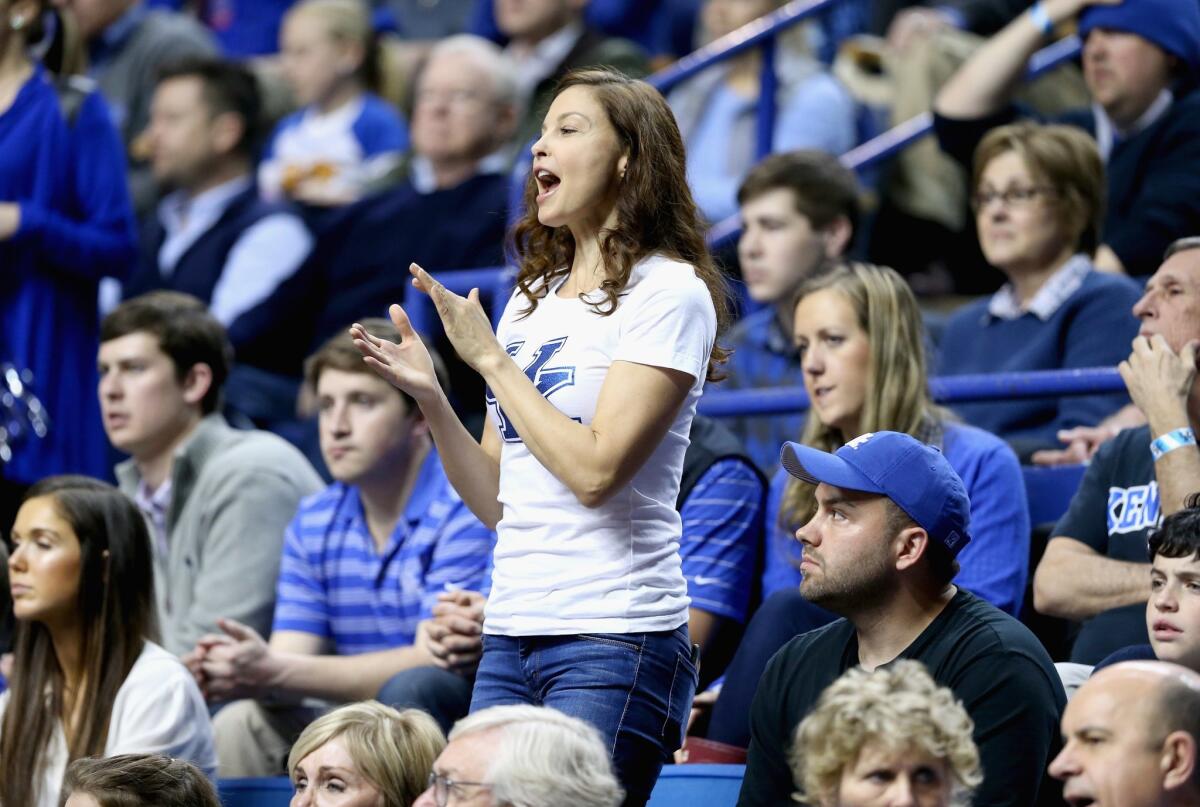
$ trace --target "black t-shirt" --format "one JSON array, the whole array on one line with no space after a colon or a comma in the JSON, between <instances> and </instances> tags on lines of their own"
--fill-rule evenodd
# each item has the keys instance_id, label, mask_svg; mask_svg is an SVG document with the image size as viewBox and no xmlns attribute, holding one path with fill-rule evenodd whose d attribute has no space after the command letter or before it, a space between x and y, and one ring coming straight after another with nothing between
<instances>
[{"instance_id":1,"label":"black t-shirt","mask_svg":"<svg viewBox=\"0 0 1200 807\"><path fill-rule=\"evenodd\" d=\"M1148 537L1161 521L1159 493L1149 446L1151 440L1148 426L1122 431L1118 436L1101 447L1093 459L1068 510L1055 527L1053 537L1068 537L1084 543L1101 555L1115 560L1148 563ZM1085 622L1072 652L1072 661L1093 665L1120 648L1148 643L1144 603L1105 611ZM1149 585L1147 572L1147 597Z\"/></svg>"},{"instance_id":2,"label":"black t-shirt","mask_svg":"<svg viewBox=\"0 0 1200 807\"><path fill-rule=\"evenodd\" d=\"M920 660L939 684L949 687L964 705L975 724L974 738L979 748L985 777L972 802L977 807L1061 804L1061 788L1046 777L1045 770L1060 746L1059 720L1067 698L1047 652L1023 624L961 588L948 605L898 658ZM739 807L779 807L796 804L790 799L794 789L788 759L796 727L812 708L822 691L848 669L858 664L858 643L854 627L844 618L791 640L772 659L763 674L751 710L751 740L745 777L738 803Z\"/></svg>"}]
</instances>

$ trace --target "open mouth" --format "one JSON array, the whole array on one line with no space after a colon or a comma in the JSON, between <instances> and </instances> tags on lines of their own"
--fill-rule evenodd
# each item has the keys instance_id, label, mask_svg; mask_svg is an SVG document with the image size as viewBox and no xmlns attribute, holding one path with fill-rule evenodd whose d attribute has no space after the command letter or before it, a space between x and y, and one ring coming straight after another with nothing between
<instances>
[{"instance_id":1,"label":"open mouth","mask_svg":"<svg viewBox=\"0 0 1200 807\"><path fill-rule=\"evenodd\" d=\"M551 196L561 183L560 177L545 169L538 169L535 173L535 180L538 186L539 193L537 198L539 202Z\"/></svg>"}]
</instances>

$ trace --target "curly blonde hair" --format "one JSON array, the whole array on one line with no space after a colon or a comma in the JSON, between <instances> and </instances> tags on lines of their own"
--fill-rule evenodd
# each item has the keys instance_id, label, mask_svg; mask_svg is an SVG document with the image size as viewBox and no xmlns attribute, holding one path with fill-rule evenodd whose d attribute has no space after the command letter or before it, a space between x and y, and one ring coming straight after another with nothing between
<instances>
[{"instance_id":1,"label":"curly blonde hair","mask_svg":"<svg viewBox=\"0 0 1200 807\"><path fill-rule=\"evenodd\" d=\"M918 750L946 763L951 775L951 805L969 805L971 792L982 780L980 757L972 737L973 722L953 693L935 682L920 662L906 659L874 671L852 668L823 692L814 708L798 727L789 760L798 789L795 800L814 805L835 804L843 771L856 761L863 748L872 743L891 752Z\"/></svg>"}]
</instances>

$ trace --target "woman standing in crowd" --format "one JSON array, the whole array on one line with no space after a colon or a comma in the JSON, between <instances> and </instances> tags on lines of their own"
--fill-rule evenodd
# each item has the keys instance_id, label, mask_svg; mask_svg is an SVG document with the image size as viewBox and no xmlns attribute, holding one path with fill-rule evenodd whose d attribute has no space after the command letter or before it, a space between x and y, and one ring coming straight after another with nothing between
<instances>
[{"instance_id":1,"label":"woman standing in crowd","mask_svg":"<svg viewBox=\"0 0 1200 807\"><path fill-rule=\"evenodd\" d=\"M902 432L940 448L964 484L971 502L972 542L956 557L961 569L954 582L1013 615L1019 614L1028 575L1030 524L1020 468L1014 453L1002 440L982 430L956 422L949 413L933 404L928 388L922 320L914 295L902 277L890 268L849 262L803 283L796 297L794 333L811 407L799 442L830 453L861 434L886 430ZM837 616L805 601L799 593L801 545L793 536L816 511L815 489L781 470L772 481L767 502L768 533L763 584L764 602L752 620L726 676L728 682L717 701L707 737L744 748L749 740L747 716L755 684L770 657L791 637L833 621Z\"/></svg>"},{"instance_id":2,"label":"woman standing in crowd","mask_svg":"<svg viewBox=\"0 0 1200 807\"><path fill-rule=\"evenodd\" d=\"M181 661L153 642L157 635L150 540L145 522L136 506L112 486L86 477L64 476L45 479L33 486L21 506L11 536L12 549L8 568L17 626L10 689L0 696L0 805L7 807L57 807L65 769L70 761L83 757L157 751L191 761L213 777L217 763L207 709L198 688Z\"/></svg>"},{"instance_id":3,"label":"woman standing in crowd","mask_svg":"<svg viewBox=\"0 0 1200 807\"><path fill-rule=\"evenodd\" d=\"M709 258L685 176L683 144L668 106L650 86L613 72L588 69L563 78L533 149L533 171L525 188L525 215L513 233L518 285L494 335L476 292L458 298L414 265L415 284L433 298L451 343L488 384L489 423L479 444L461 425L435 382L427 355L398 306L392 313L405 338L399 347L353 330L369 364L420 402L451 481L479 519L498 530L493 583L485 614L483 650L471 710L512 703L548 705L594 724L606 739L630 804L644 804L663 763L677 746L697 679L687 632L687 595L678 552L682 526L675 507L689 428L701 390L726 354L714 341L728 318L725 283Z\"/></svg>"},{"instance_id":4,"label":"woman standing in crowd","mask_svg":"<svg viewBox=\"0 0 1200 807\"><path fill-rule=\"evenodd\" d=\"M134 222L125 175L123 148L100 95L78 79L55 80L28 52L27 35L37 29L43 8L42 0L0 0L0 262L5 278L0 295L0 360L32 372L33 390L48 416L48 431L40 437L31 430L40 413L36 413L13 448L13 458L0 469L0 530L8 527L24 487L50 474L78 471L104 477L111 471L95 393L96 373L98 283L103 276L123 278L136 257Z\"/></svg>"},{"instance_id":5,"label":"woman standing in crowd","mask_svg":"<svg viewBox=\"0 0 1200 807\"><path fill-rule=\"evenodd\" d=\"M1093 139L1077 127L1021 123L993 129L980 143L974 157L973 200L980 245L988 262L1006 275L1008 281L994 296L963 307L950 318L941 339L940 373L947 375L1115 366L1126 358L1139 325L1131 310L1141 291L1130 278L1098 272L1092 263L1104 214L1104 166ZM1094 426L1129 401L1124 393L959 404L956 409L967 421L1007 439L1023 459L1036 450L1059 447L1057 432L1079 426Z\"/></svg>"},{"instance_id":6,"label":"woman standing in crowd","mask_svg":"<svg viewBox=\"0 0 1200 807\"><path fill-rule=\"evenodd\" d=\"M368 89L379 86L378 50L369 11L361 0L303 0L288 11L282 26L280 49L284 75L300 109L281 121L271 139L259 169L260 192L267 198L286 196L308 205L326 206L346 204L360 198L369 185L395 167L408 143L408 132L397 111Z\"/></svg>"},{"instance_id":7,"label":"woman standing in crowd","mask_svg":"<svg viewBox=\"0 0 1200 807\"><path fill-rule=\"evenodd\" d=\"M432 717L417 709L397 710L374 701L365 701L344 706L320 717L307 726L295 742L288 757L287 768L294 787L293 807L320 807L326 803L320 794L334 790L344 798L337 804L388 807L410 807L426 788L434 762L446 745L445 737Z\"/></svg>"},{"instance_id":8,"label":"woman standing in crowd","mask_svg":"<svg viewBox=\"0 0 1200 807\"><path fill-rule=\"evenodd\" d=\"M902 660L870 672L860 667L849 670L823 692L815 708L798 726L790 762L799 792L797 798L814 807L871 807L884 804L907 804L925 807L965 807L970 804L971 790L982 782L980 757L972 736L973 724L967 712L949 688L938 686L920 661Z\"/></svg>"}]
</instances>

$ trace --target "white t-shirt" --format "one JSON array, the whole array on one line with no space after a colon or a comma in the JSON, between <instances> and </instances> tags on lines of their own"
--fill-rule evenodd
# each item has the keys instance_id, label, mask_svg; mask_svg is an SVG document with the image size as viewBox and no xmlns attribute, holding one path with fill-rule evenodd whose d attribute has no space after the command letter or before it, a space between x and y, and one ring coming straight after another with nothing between
<instances>
[{"instance_id":1,"label":"white t-shirt","mask_svg":"<svg viewBox=\"0 0 1200 807\"><path fill-rule=\"evenodd\" d=\"M156 644L146 641L144 648L116 695L113 705L104 755L108 757L130 753L156 753L190 761L215 781L217 763L211 722L206 704L190 673L178 658ZM57 807L68 754L65 735L60 724L50 738L37 807ZM10 692L6 691L0 697L0 720L7 706Z\"/></svg>"},{"instance_id":2,"label":"white t-shirt","mask_svg":"<svg viewBox=\"0 0 1200 807\"><path fill-rule=\"evenodd\" d=\"M663 440L630 482L598 508L588 508L532 455L489 394L490 427L499 428L502 437L499 500L502 505L491 592L485 611L485 633L508 635L561 635L591 632L620 633L672 630L687 622L688 599L678 551L682 523L675 507L690 429L716 333L716 316L708 289L688 264L653 255L635 266L615 312L603 317L582 299L557 297L558 280L531 315L520 318L529 303L519 291L510 299L496 332L500 342L556 409L586 425L591 422L610 365L618 360L683 371L694 377L690 391ZM590 299L604 301L599 290Z\"/></svg>"}]
</instances>

